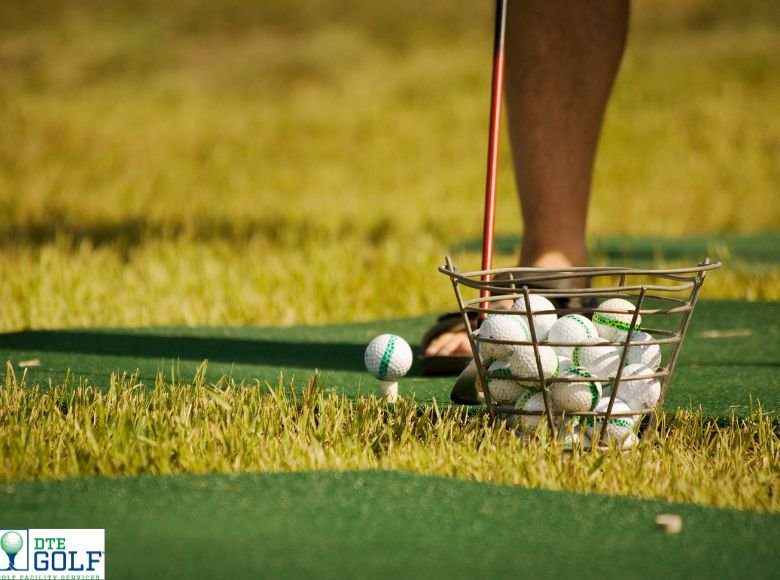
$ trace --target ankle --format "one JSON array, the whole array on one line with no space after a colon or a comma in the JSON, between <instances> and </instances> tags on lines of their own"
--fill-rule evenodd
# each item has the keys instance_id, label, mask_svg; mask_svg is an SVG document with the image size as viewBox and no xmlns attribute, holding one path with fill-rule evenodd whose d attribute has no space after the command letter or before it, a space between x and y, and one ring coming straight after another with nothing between
<instances>
[{"instance_id":1,"label":"ankle","mask_svg":"<svg viewBox=\"0 0 780 580\"><path fill-rule=\"evenodd\" d=\"M587 264L587 251L575 251L552 250L537 252L529 252L524 248L521 252L520 261L521 266L548 268L564 268L574 266L583 266Z\"/></svg>"}]
</instances>

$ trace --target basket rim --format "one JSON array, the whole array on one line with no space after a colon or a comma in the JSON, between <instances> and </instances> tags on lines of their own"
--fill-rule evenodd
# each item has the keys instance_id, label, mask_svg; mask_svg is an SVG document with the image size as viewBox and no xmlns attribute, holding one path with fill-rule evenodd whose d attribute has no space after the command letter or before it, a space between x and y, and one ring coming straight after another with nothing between
<instances>
[{"instance_id":1,"label":"basket rim","mask_svg":"<svg viewBox=\"0 0 780 580\"><path fill-rule=\"evenodd\" d=\"M524 292L502 293L498 295L467 299L463 301L463 310L470 312L490 314L503 314L526 317L526 312L517 310L507 310L503 308L490 308L491 303L510 300L515 301L523 299ZM648 308L640 309L639 313L643 316L666 315L689 311L691 306L687 301L674 297L650 295L650 299L672 303L668 308ZM564 311L568 313L590 313L597 310L601 313L632 314L634 310L606 308L591 306L581 307L558 308L551 310L534 310L533 315L559 314ZM534 292L528 288L529 295L535 294L550 298L581 296L585 293L548 293L542 290ZM587 292L587 295L596 297L603 296L618 297L616 292L605 291L596 293ZM636 296L623 292L619 296L628 299ZM678 291L678 287L663 287L665 291ZM636 289L652 290L654 286L643 286Z\"/></svg>"},{"instance_id":2,"label":"basket rim","mask_svg":"<svg viewBox=\"0 0 780 580\"><path fill-rule=\"evenodd\" d=\"M691 289L696 283L697 278L706 272L722 267L721 261L710 262L708 257L701 263L695 266L680 268L652 269L611 266L605 267L584 266L565 268L544 268L524 267L500 268L460 272L454 265L450 256L447 256L445 265L439 267L437 271L448 276L452 281L471 288L506 294L509 289L533 294L569 296L594 295L607 295L621 292L628 293L643 290L666 292L680 292ZM665 278L678 284L638 284L593 288L528 288L529 285L583 277L606 277L608 276L648 276ZM501 280L498 285L493 279L495 275L514 274L520 276L517 280L511 279Z\"/></svg>"},{"instance_id":3,"label":"basket rim","mask_svg":"<svg viewBox=\"0 0 780 580\"><path fill-rule=\"evenodd\" d=\"M575 266L563 268L547 268L520 266L505 268L496 268L485 270L478 270L460 273L455 267L450 256L445 256L446 263L437 269L442 273L459 277L471 278L500 273L536 273L544 275L560 275L565 278L577 275L618 275L622 274L631 275L670 275L698 273L713 270L721 267L723 262L719 261L712 262L708 257L695 266L676 268L668 268L654 269L617 266ZM536 282L536 278L525 278Z\"/></svg>"}]
</instances>

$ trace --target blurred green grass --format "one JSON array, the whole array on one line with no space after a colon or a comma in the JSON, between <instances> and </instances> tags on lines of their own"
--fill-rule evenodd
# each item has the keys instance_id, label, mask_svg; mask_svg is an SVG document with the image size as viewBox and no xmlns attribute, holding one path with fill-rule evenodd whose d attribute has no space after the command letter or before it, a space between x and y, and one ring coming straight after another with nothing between
<instances>
[{"instance_id":1,"label":"blurred green grass","mask_svg":"<svg viewBox=\"0 0 780 580\"><path fill-rule=\"evenodd\" d=\"M479 235L484 174L492 2L275 1L206 3L193 0L100 2L80 1L0 4L0 182L0 304L0 329L89 325L307 323L407 315L453 308L452 290L435 269L453 243ZM780 12L773 2L635 1L630 42L608 115L597 166L589 234L664 235L768 231L780 228L780 42ZM709 277L705 297L780 299L779 269L756 272L737 266ZM504 138L498 222L498 233L519 234L519 212ZM455 263L469 267L479 263L476 254L459 253Z\"/></svg>"}]
</instances>

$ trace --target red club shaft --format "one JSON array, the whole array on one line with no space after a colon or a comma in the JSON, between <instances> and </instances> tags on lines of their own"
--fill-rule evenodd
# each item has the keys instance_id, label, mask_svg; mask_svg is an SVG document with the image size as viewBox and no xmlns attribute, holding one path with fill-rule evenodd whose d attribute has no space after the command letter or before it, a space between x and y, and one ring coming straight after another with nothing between
<instances>
[{"instance_id":1,"label":"red club shaft","mask_svg":"<svg viewBox=\"0 0 780 580\"><path fill-rule=\"evenodd\" d=\"M496 0L496 9L490 108L488 151L483 232L482 261L482 270L488 270L492 268L494 237L495 210L501 110L504 79L506 4L506 0ZM481 298L486 298L491 294L486 290L481 290ZM482 280L489 281L492 277L486 274ZM482 302L481 307L487 308L487 302Z\"/></svg>"}]
</instances>

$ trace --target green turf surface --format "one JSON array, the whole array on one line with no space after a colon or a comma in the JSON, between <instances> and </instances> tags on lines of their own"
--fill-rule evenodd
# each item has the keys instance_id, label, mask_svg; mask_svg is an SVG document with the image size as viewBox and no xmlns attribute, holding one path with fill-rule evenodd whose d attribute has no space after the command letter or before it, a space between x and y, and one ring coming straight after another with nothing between
<instances>
[{"instance_id":1,"label":"green turf surface","mask_svg":"<svg viewBox=\"0 0 780 580\"><path fill-rule=\"evenodd\" d=\"M592 257L606 259L609 263L622 264L630 263L641 265L663 261L672 261L685 260L691 263L698 263L703 257L707 256L714 260L721 259L733 263L746 263L752 266L761 265L775 265L780 263L780 232L763 233L742 235L730 234L690 236L679 238L663 238L655 237L641 238L622 236L595 238L589 245ZM522 239L517 236L498 236L495 240L495 253L511 255L517 254ZM453 251L466 251L481 252L482 239L464 241L454 247Z\"/></svg>"},{"instance_id":2,"label":"green turf surface","mask_svg":"<svg viewBox=\"0 0 780 580\"><path fill-rule=\"evenodd\" d=\"M0 510L5 528L50 528L89 527L106 528L106 557L108 578L429 578L571 578L580 576L610 578L776 578L776 550L780 536L780 516L624 498L516 488L390 472L304 473L151 477L116 479L74 479L58 482L5 484L0 487ZM654 516L669 512L681 515L685 526L679 535L666 535L655 530Z\"/></svg>"},{"instance_id":3,"label":"green turf surface","mask_svg":"<svg viewBox=\"0 0 780 580\"><path fill-rule=\"evenodd\" d=\"M145 380L151 380L159 369L168 373L175 363L182 377L191 378L202 359L210 359L210 377L230 372L234 377L276 382L281 371L287 379L305 380L316 368L322 372L326 385L352 395L376 391L376 381L364 371L362 359L365 346L372 337L383 332L398 333L416 345L433 317L416 318L342 325L278 328L238 327L191 328L182 327L120 329L81 329L0 334L0 356L16 363L37 358L42 366L29 369L31 381L62 380L68 370L105 386L110 372L140 369ZM724 416L733 411L743 414L748 411L751 398L773 411L780 409L780 303L702 302L698 305L667 400L667 408L701 405L706 416ZM402 392L413 392L422 400L447 401L453 378L423 378L413 370L412 375L402 382Z\"/></svg>"}]
</instances>

